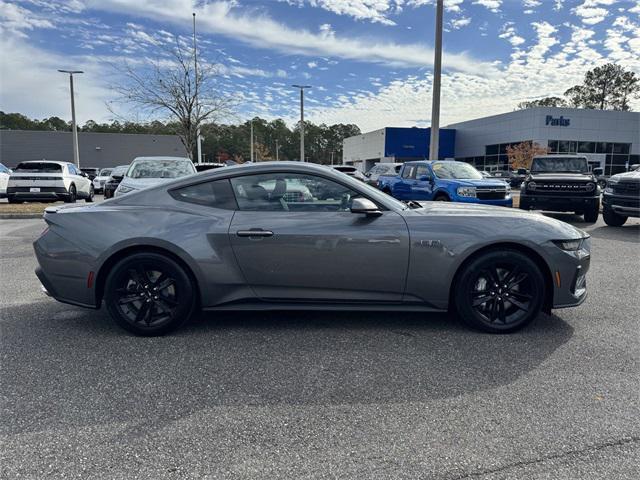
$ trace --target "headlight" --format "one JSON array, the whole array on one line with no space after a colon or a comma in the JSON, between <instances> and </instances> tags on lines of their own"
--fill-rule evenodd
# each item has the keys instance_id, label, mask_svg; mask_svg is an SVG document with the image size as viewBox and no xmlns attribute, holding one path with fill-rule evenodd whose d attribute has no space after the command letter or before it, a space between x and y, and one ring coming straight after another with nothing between
<instances>
[{"instance_id":1,"label":"headlight","mask_svg":"<svg viewBox=\"0 0 640 480\"><path fill-rule=\"evenodd\" d=\"M579 239L565 240L559 240L553 241L554 244L563 250L568 251L575 251L579 250L584 240L583 237Z\"/></svg>"},{"instance_id":2,"label":"headlight","mask_svg":"<svg viewBox=\"0 0 640 480\"><path fill-rule=\"evenodd\" d=\"M123 193L128 193L133 191L137 189L123 185L121 185L117 188L118 192L118 193L125 194Z\"/></svg>"},{"instance_id":3,"label":"headlight","mask_svg":"<svg viewBox=\"0 0 640 480\"><path fill-rule=\"evenodd\" d=\"M596 187L596 184L594 183L590 183L586 184L586 191L589 192L594 191Z\"/></svg>"},{"instance_id":4,"label":"headlight","mask_svg":"<svg viewBox=\"0 0 640 480\"><path fill-rule=\"evenodd\" d=\"M457 192L458 195L464 197L476 197L476 188L474 187L458 187Z\"/></svg>"},{"instance_id":5,"label":"headlight","mask_svg":"<svg viewBox=\"0 0 640 480\"><path fill-rule=\"evenodd\" d=\"M537 187L537 184L535 182L531 181L526 186L527 189L530 190L535 191Z\"/></svg>"},{"instance_id":6,"label":"headlight","mask_svg":"<svg viewBox=\"0 0 640 480\"><path fill-rule=\"evenodd\" d=\"M613 193L613 187L619 182L608 180L606 186L604 190L607 193Z\"/></svg>"}]
</instances>

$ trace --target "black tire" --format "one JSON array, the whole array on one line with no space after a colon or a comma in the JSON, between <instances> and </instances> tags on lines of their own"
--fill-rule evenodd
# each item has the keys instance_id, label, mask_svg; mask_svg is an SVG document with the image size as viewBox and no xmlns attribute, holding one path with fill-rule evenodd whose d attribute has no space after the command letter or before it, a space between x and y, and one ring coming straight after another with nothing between
<instances>
[{"instance_id":1,"label":"black tire","mask_svg":"<svg viewBox=\"0 0 640 480\"><path fill-rule=\"evenodd\" d=\"M155 253L137 253L129 256L118 262L111 270L106 280L104 299L107 309L114 320L119 326L137 335L146 336L163 335L180 327L191 317L196 308L196 292L194 284L189 275L180 264L167 256Z\"/></svg>"},{"instance_id":2,"label":"black tire","mask_svg":"<svg viewBox=\"0 0 640 480\"><path fill-rule=\"evenodd\" d=\"M621 227L627 221L628 217L626 216L620 215L615 212L611 209L605 207L603 211L603 217L604 221L608 226L615 227Z\"/></svg>"},{"instance_id":3,"label":"black tire","mask_svg":"<svg viewBox=\"0 0 640 480\"><path fill-rule=\"evenodd\" d=\"M599 213L599 204L598 202L595 206L584 211L584 221L587 223L594 223L597 221Z\"/></svg>"},{"instance_id":4,"label":"black tire","mask_svg":"<svg viewBox=\"0 0 640 480\"><path fill-rule=\"evenodd\" d=\"M438 194L434 199L434 201L450 201L449 197L446 195L442 194Z\"/></svg>"},{"instance_id":5,"label":"black tire","mask_svg":"<svg viewBox=\"0 0 640 480\"><path fill-rule=\"evenodd\" d=\"M77 193L75 185L71 184L69 188L68 195L64 200L65 203L75 203L77 198Z\"/></svg>"},{"instance_id":6,"label":"black tire","mask_svg":"<svg viewBox=\"0 0 640 480\"><path fill-rule=\"evenodd\" d=\"M91 185L90 187L89 196L84 200L88 203L92 203L94 201L94 197L95 193L93 185Z\"/></svg>"},{"instance_id":7,"label":"black tire","mask_svg":"<svg viewBox=\"0 0 640 480\"><path fill-rule=\"evenodd\" d=\"M535 262L519 251L507 250L496 250L485 252L462 267L455 284L453 298L455 310L463 322L475 329L491 333L509 333L519 330L536 318L544 305L545 293L544 277Z\"/></svg>"},{"instance_id":8,"label":"black tire","mask_svg":"<svg viewBox=\"0 0 640 480\"><path fill-rule=\"evenodd\" d=\"M8 198L8 202L11 204L20 204L24 202L21 200L19 200L12 196L9 196Z\"/></svg>"}]
</instances>

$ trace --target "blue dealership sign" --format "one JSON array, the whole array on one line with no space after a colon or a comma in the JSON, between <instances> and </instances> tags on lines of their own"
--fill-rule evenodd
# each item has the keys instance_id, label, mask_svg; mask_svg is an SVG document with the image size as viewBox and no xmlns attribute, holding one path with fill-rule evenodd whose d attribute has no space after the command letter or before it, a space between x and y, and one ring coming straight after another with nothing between
<instances>
[{"instance_id":1,"label":"blue dealership sign","mask_svg":"<svg viewBox=\"0 0 640 480\"><path fill-rule=\"evenodd\" d=\"M545 121L545 125L548 126L570 126L570 119L565 117L561 116L558 118L556 118L551 115L547 115Z\"/></svg>"}]
</instances>

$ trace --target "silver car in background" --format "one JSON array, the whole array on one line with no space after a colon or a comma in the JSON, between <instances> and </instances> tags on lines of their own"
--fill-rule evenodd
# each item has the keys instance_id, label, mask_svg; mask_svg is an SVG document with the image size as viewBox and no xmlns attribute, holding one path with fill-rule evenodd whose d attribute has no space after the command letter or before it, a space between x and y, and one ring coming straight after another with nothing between
<instances>
[{"instance_id":1,"label":"silver car in background","mask_svg":"<svg viewBox=\"0 0 640 480\"><path fill-rule=\"evenodd\" d=\"M451 310L473 328L496 333L512 332L528 324L542 310L579 305L586 297L586 277L590 260L590 237L571 225L538 214L484 205L432 202L425 206L405 204L362 182L325 167L296 162L268 162L213 170L90 206L70 209L49 207L44 215L48 228L33 245L39 264L36 273L47 292L59 301L96 309L104 304L117 324L139 335L159 335L177 328L197 310L303 309L438 312ZM109 229L94 229L95 224L109 225Z\"/></svg>"},{"instance_id":2,"label":"silver car in background","mask_svg":"<svg viewBox=\"0 0 640 480\"><path fill-rule=\"evenodd\" d=\"M111 175L113 168L104 168L99 171L97 176L93 178L92 183L93 181L94 191L97 193L103 193L104 189L104 185Z\"/></svg>"},{"instance_id":3,"label":"silver car in background","mask_svg":"<svg viewBox=\"0 0 640 480\"><path fill-rule=\"evenodd\" d=\"M130 193L135 191L170 182L175 179L191 175L198 173L197 172L191 160L187 158L179 157L138 157L133 160L130 166L115 192L115 197Z\"/></svg>"}]
</instances>

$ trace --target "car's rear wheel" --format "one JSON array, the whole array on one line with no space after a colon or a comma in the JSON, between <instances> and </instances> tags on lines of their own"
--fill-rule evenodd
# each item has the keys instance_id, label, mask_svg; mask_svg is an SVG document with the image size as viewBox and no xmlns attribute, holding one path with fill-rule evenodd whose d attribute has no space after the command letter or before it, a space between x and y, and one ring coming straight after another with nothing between
<instances>
[{"instance_id":1,"label":"car's rear wheel","mask_svg":"<svg viewBox=\"0 0 640 480\"><path fill-rule=\"evenodd\" d=\"M627 216L620 215L613 211L612 209L605 207L603 211L603 218L605 222L608 226L617 227L624 225L628 218Z\"/></svg>"},{"instance_id":2,"label":"car's rear wheel","mask_svg":"<svg viewBox=\"0 0 640 480\"><path fill-rule=\"evenodd\" d=\"M544 303L545 288L543 275L536 263L519 251L513 250L488 251L463 267L456 283L453 298L456 310L463 321L471 327L491 333L506 333L516 331L531 322L539 313Z\"/></svg>"},{"instance_id":3,"label":"car's rear wheel","mask_svg":"<svg viewBox=\"0 0 640 480\"><path fill-rule=\"evenodd\" d=\"M15 198L16 197L10 196L8 196L8 202L11 204L19 204L23 203L23 201Z\"/></svg>"},{"instance_id":4,"label":"car's rear wheel","mask_svg":"<svg viewBox=\"0 0 640 480\"><path fill-rule=\"evenodd\" d=\"M76 190L75 185L71 185L69 188L67 197L64 200L65 203L74 203L76 202L77 194Z\"/></svg>"},{"instance_id":5,"label":"car's rear wheel","mask_svg":"<svg viewBox=\"0 0 640 480\"><path fill-rule=\"evenodd\" d=\"M447 196L443 194L440 194L436 196L434 200L437 201L450 201L450 200Z\"/></svg>"},{"instance_id":6,"label":"car's rear wheel","mask_svg":"<svg viewBox=\"0 0 640 480\"><path fill-rule=\"evenodd\" d=\"M117 263L108 276L105 285L105 303L110 314L117 324L123 328L138 335L147 336L162 335L178 328L192 316L196 306L196 298L195 287L189 275L180 264L166 256L154 253L139 253L127 257Z\"/></svg>"},{"instance_id":7,"label":"car's rear wheel","mask_svg":"<svg viewBox=\"0 0 640 480\"><path fill-rule=\"evenodd\" d=\"M89 196L84 200L89 203L90 203L94 201L95 192L94 189L93 185L91 185L90 188L89 192Z\"/></svg>"}]
</instances>

